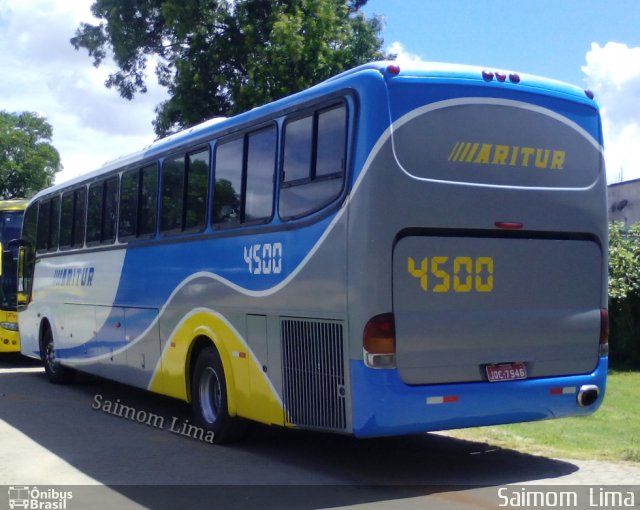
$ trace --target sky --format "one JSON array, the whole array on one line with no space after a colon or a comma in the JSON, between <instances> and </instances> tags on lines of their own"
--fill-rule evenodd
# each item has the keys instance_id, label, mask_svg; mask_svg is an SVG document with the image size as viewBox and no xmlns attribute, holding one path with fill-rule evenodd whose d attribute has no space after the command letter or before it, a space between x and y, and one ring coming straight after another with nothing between
<instances>
[{"instance_id":1,"label":"sky","mask_svg":"<svg viewBox=\"0 0 640 510\"><path fill-rule=\"evenodd\" d=\"M594 91L602 112L608 182L640 178L640 0L369 0L363 11L368 15L381 15L384 22L384 50L397 54L400 61L420 60L459 63L539 75L571 83ZM137 95L133 101L122 99L116 90L106 88L103 83L115 65L110 61L96 69L85 50L76 51L69 42L80 22L95 22L90 12L91 0L0 0L0 109L12 112L32 111L44 116L53 127L53 144L60 152L64 168L55 181L61 182L98 168L106 162L143 148L154 140L152 122L156 105L167 98L166 91L159 86L152 71L148 73L148 93Z\"/></svg>"}]
</instances>

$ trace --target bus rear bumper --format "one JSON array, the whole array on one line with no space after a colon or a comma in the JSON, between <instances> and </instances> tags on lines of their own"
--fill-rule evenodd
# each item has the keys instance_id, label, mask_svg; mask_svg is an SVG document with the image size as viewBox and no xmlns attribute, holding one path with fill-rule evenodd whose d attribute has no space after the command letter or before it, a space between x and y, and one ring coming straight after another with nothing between
<instances>
[{"instance_id":1,"label":"bus rear bumper","mask_svg":"<svg viewBox=\"0 0 640 510\"><path fill-rule=\"evenodd\" d=\"M369 437L414 434L432 431L530 421L591 414L599 407L604 397L608 364L608 358L601 357L594 372L587 374L493 383L485 382L413 386L406 385L400 378L397 370L377 370L366 367L362 361L352 361L351 367L353 414L353 434L358 437ZM578 395L584 386L596 386L599 391L598 398L590 406L581 406L578 402Z\"/></svg>"}]
</instances>

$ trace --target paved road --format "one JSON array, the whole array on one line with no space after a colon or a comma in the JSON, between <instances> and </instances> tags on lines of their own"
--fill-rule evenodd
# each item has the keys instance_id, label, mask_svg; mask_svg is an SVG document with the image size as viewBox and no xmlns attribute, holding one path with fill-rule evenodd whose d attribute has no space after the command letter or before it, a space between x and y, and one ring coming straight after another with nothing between
<instances>
[{"instance_id":1,"label":"paved road","mask_svg":"<svg viewBox=\"0 0 640 510\"><path fill-rule=\"evenodd\" d=\"M257 426L245 442L232 446L213 445L172 432L169 427L174 420L178 431L190 418L190 409L183 403L96 378L82 375L73 386L49 385L40 366L24 358L0 357L0 486L73 486L75 500L68 502L67 509L84 508L89 500L92 508L278 508L447 508L451 509L498 508L497 487L509 484L633 484L640 485L640 466L611 463L567 461L523 454L435 434L408 437L367 440ZM139 418L161 417L165 423L130 420L94 409L96 399L126 405L144 413ZM0 491L0 508L8 504ZM635 505L640 508L640 495Z\"/></svg>"}]
</instances>

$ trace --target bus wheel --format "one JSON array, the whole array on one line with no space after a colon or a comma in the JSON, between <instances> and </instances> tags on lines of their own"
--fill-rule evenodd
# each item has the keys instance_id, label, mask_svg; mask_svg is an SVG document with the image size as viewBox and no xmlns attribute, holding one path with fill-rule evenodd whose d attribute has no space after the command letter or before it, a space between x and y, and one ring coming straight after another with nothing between
<instances>
[{"instance_id":1,"label":"bus wheel","mask_svg":"<svg viewBox=\"0 0 640 510\"><path fill-rule=\"evenodd\" d=\"M50 329L46 328L43 333L41 357L49 381L55 384L66 384L72 382L75 376L75 371L67 367L62 366L56 359L52 333Z\"/></svg>"},{"instance_id":2,"label":"bus wheel","mask_svg":"<svg viewBox=\"0 0 640 510\"><path fill-rule=\"evenodd\" d=\"M228 411L226 381L223 366L215 347L210 346L201 351L197 359L191 383L191 391L194 416L198 425L206 430L214 433L214 442L221 444L237 441L243 438L247 429L247 422L241 419L229 416Z\"/></svg>"}]
</instances>

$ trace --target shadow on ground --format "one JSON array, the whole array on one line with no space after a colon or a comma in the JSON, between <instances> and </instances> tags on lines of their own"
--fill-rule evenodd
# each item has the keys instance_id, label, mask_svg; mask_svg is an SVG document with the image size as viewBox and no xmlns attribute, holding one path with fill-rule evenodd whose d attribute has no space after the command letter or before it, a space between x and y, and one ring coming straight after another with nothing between
<instances>
[{"instance_id":1,"label":"shadow on ground","mask_svg":"<svg viewBox=\"0 0 640 510\"><path fill-rule=\"evenodd\" d=\"M403 499L476 487L488 487L564 476L578 469L570 463L435 434L403 437L360 440L347 436L297 431L256 425L244 442L229 446L213 445L170 432L171 421L186 422L191 419L190 408L184 403L97 378L82 375L72 386L49 385L43 372L30 370L38 364L23 358L8 359L3 356L0 360L0 418L81 472L137 503L148 508L168 508L167 502L179 501L182 508L278 508L315 509ZM95 410L96 394L103 402L108 400L163 417L164 427L155 427ZM56 485L56 474L52 473L46 484ZM24 373L9 370L25 367Z\"/></svg>"}]
</instances>

